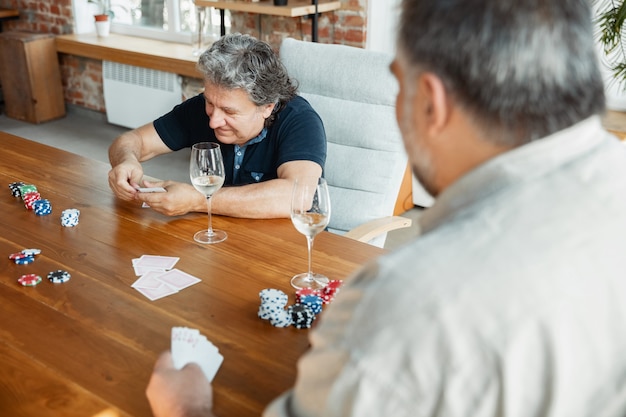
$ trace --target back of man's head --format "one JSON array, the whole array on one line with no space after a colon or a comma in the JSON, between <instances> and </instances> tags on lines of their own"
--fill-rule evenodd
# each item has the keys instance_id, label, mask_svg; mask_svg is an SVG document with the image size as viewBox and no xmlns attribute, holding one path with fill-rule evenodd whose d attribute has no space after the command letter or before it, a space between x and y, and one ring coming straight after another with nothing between
<instances>
[{"instance_id":1,"label":"back of man's head","mask_svg":"<svg viewBox=\"0 0 626 417\"><path fill-rule=\"evenodd\" d=\"M604 111L604 89L595 53L590 6L586 0L403 0L398 43L399 51L414 71L431 71L442 79L449 94L478 124L488 139L504 146L517 146L540 138L572 125L590 116Z\"/></svg>"}]
</instances>

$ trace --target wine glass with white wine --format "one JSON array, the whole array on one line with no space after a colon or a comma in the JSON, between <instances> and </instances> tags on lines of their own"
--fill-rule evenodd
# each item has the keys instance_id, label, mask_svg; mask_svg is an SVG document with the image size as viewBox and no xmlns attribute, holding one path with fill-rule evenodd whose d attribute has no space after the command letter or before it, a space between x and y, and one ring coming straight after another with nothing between
<instances>
[{"instance_id":1,"label":"wine glass with white wine","mask_svg":"<svg viewBox=\"0 0 626 417\"><path fill-rule=\"evenodd\" d=\"M295 180L292 196L291 211L291 220L297 230L306 236L308 249L308 272L297 274L291 280L291 285L297 289L305 288L318 289L325 287L328 282L328 278L321 274L312 272L312 252L314 239L316 235L325 229L329 222L331 212L330 201L327 184L325 179L316 177L302 177Z\"/></svg>"},{"instance_id":2,"label":"wine glass with white wine","mask_svg":"<svg viewBox=\"0 0 626 417\"><path fill-rule=\"evenodd\" d=\"M219 144L211 142L200 142L192 146L190 162L190 177L193 187L206 197L208 216L208 229L197 232L194 236L194 240L200 243L207 244L219 243L226 239L227 235L224 231L212 229L211 200L211 196L222 187L225 177L225 172L221 150Z\"/></svg>"}]
</instances>

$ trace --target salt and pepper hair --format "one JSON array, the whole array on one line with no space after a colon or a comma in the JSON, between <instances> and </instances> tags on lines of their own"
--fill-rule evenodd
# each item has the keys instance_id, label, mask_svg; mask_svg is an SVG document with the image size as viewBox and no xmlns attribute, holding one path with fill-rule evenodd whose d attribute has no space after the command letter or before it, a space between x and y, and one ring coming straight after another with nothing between
<instances>
[{"instance_id":1,"label":"salt and pepper hair","mask_svg":"<svg viewBox=\"0 0 626 417\"><path fill-rule=\"evenodd\" d=\"M270 45L251 36L245 34L236 33L226 35L218 40L200 56L197 66L198 70L203 74L205 80L217 86L228 90L241 89L246 91L251 101L258 106L274 103L276 104L273 115L266 121L266 125L272 122L275 115L284 105L296 95L297 85L289 76L286 69Z\"/></svg>"},{"instance_id":2,"label":"salt and pepper hair","mask_svg":"<svg viewBox=\"0 0 626 417\"><path fill-rule=\"evenodd\" d=\"M398 42L398 50L414 75L424 71L435 73L442 80L450 96L468 112L490 141L505 146L524 144L568 127L590 116L604 112L605 101L603 83L596 58L589 0L403 0Z\"/></svg>"}]
</instances>

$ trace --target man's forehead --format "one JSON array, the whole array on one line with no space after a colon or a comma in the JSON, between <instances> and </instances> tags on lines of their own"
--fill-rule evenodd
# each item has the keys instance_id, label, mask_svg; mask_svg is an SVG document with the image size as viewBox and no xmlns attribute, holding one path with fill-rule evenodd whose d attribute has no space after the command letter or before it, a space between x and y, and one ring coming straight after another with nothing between
<instances>
[{"instance_id":1,"label":"man's forehead","mask_svg":"<svg viewBox=\"0 0 626 417\"><path fill-rule=\"evenodd\" d=\"M255 105L250 99L249 96L245 90L239 88L235 89L229 89L215 85L209 82L205 82L204 96L206 100L214 104L226 105L230 107L238 107L248 105Z\"/></svg>"}]
</instances>

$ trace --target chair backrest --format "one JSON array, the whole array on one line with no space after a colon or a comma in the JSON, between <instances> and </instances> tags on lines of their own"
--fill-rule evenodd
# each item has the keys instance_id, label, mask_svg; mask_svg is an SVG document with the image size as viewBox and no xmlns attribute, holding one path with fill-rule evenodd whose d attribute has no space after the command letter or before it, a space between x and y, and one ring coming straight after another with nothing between
<instances>
[{"instance_id":1,"label":"chair backrest","mask_svg":"<svg viewBox=\"0 0 626 417\"><path fill-rule=\"evenodd\" d=\"M280 57L290 75L298 81L300 93L320 115L326 131L328 146L325 176L329 185L332 210L329 230L342 233L371 220L392 215L407 165L407 158L395 117L395 100L398 89L397 81L389 71L392 55L347 46L313 43L286 38L281 42Z\"/></svg>"}]
</instances>

